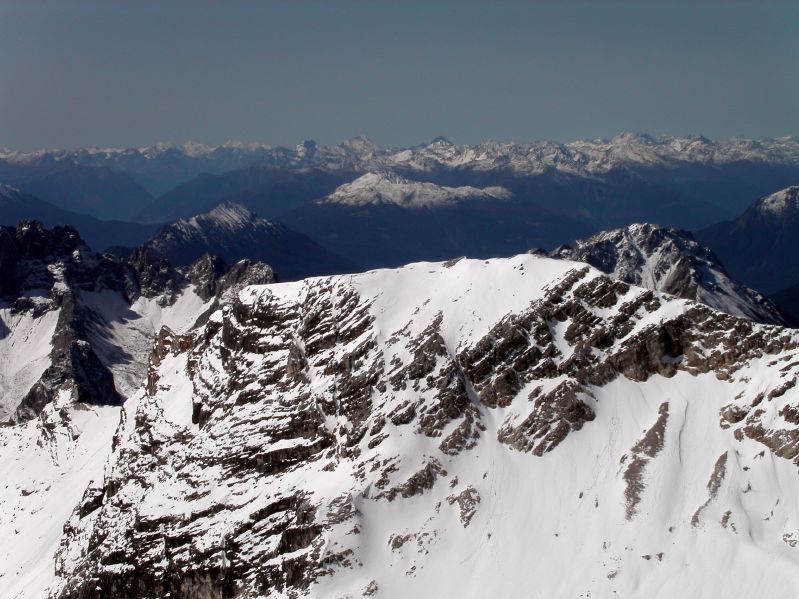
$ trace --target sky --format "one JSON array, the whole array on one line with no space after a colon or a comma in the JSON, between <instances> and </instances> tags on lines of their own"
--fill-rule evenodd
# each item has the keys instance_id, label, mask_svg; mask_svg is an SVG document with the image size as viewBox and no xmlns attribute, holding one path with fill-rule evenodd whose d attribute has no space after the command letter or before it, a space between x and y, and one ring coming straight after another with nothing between
<instances>
[{"instance_id":1,"label":"sky","mask_svg":"<svg viewBox=\"0 0 799 599\"><path fill-rule=\"evenodd\" d=\"M799 2L756 1L647 1L473 2L355 1L203 2L95 1L0 2L0 146L21 150L86 146L140 146L160 141L218 143L233 139L291 146L307 138L327 145L361 134L385 145L413 145L441 135L461 144L489 139L524 141L610 137L625 130L670 135L702 134L712 138L799 135L799 52L796 45Z\"/></svg>"}]
</instances>

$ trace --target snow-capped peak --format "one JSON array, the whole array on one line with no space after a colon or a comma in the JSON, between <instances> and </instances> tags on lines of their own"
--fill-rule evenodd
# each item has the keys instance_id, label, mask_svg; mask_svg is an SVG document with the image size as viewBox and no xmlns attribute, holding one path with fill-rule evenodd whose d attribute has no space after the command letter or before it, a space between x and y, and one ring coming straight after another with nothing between
<instances>
[{"instance_id":1,"label":"snow-capped peak","mask_svg":"<svg viewBox=\"0 0 799 599\"><path fill-rule=\"evenodd\" d=\"M760 200L756 206L761 213L781 215L790 212L796 211L799 206L799 185L792 186L774 193Z\"/></svg>"},{"instance_id":2,"label":"snow-capped peak","mask_svg":"<svg viewBox=\"0 0 799 599\"><path fill-rule=\"evenodd\" d=\"M392 204L408 208L417 208L449 205L468 200L509 200L513 196L507 189L500 187L475 188L470 186L452 187L441 186L428 182L413 181L390 171L380 171L378 172L369 172L349 183L340 186L322 201L329 203L356 206L375 204Z\"/></svg>"},{"instance_id":3,"label":"snow-capped peak","mask_svg":"<svg viewBox=\"0 0 799 599\"><path fill-rule=\"evenodd\" d=\"M758 292L732 279L714 254L697 242L690 232L646 223L636 223L623 228L600 232L589 238L573 242L571 246L562 246L551 252L549 256L585 262L624 282L698 301L724 312L766 323L786 325L789 320L772 301L764 297Z\"/></svg>"},{"instance_id":4,"label":"snow-capped peak","mask_svg":"<svg viewBox=\"0 0 799 599\"><path fill-rule=\"evenodd\" d=\"M232 202L222 202L208 212L199 214L187 219L181 219L164 227L164 231L169 230L174 234L179 233L183 236L206 236L210 230L224 231L231 233L242 230L258 222L268 222L259 220L256 215L242 205Z\"/></svg>"},{"instance_id":5,"label":"snow-capped peak","mask_svg":"<svg viewBox=\"0 0 799 599\"><path fill-rule=\"evenodd\" d=\"M244 206L234 202L223 202L216 206L206 214L195 216L191 220L195 221L199 218L205 220L212 220L219 224L225 224L232 228L240 227L252 222L257 216Z\"/></svg>"},{"instance_id":6,"label":"snow-capped peak","mask_svg":"<svg viewBox=\"0 0 799 599\"><path fill-rule=\"evenodd\" d=\"M376 152L380 150L380 146L365 136L356 136L345 141L338 145L360 154L368 154Z\"/></svg>"}]
</instances>

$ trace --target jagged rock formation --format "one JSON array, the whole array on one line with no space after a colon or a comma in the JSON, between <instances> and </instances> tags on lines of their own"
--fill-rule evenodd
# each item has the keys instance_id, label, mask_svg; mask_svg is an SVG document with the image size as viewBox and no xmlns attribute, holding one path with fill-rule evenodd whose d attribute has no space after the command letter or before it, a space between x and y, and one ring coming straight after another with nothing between
<instances>
[{"instance_id":1,"label":"jagged rock formation","mask_svg":"<svg viewBox=\"0 0 799 599\"><path fill-rule=\"evenodd\" d=\"M243 259L267 262L275 269L281 280L294 280L310 276L350 272L359 269L354 263L339 257L323 248L307 237L280 224L261 219L241 205L229 202L220 204L210 211L185 220L180 220L165 226L148 240L146 247L177 266L188 265L204 254L211 253L231 264Z\"/></svg>"},{"instance_id":2,"label":"jagged rock formation","mask_svg":"<svg viewBox=\"0 0 799 599\"><path fill-rule=\"evenodd\" d=\"M167 312L181 313L179 318L191 317L192 310L187 304L209 308L219 293L232 286L242 286L241 281L266 283L274 281L270 267L246 262L238 264L228 273L221 260L205 255L184 270L177 270L165 259L146 248L137 248L127 261L111 255L93 253L83 242L75 229L67 226L47 230L38 221L22 221L16 228L0 227L0 298L0 329L6 333L0 338L0 349L5 359L0 378L0 420L26 421L35 418L48 403L60 407L77 403L92 405L121 405L123 398L140 385L146 372L146 354L158 328L170 321Z\"/></svg>"},{"instance_id":3,"label":"jagged rock formation","mask_svg":"<svg viewBox=\"0 0 799 599\"><path fill-rule=\"evenodd\" d=\"M768 324L790 325L795 323L771 301L758 292L733 280L713 252L699 244L689 232L644 223L630 225L624 228L601 232L589 238L559 247L549 253L551 257L585 262L619 280L635 285L698 301L718 310Z\"/></svg>"},{"instance_id":4,"label":"jagged rock formation","mask_svg":"<svg viewBox=\"0 0 799 599\"><path fill-rule=\"evenodd\" d=\"M590 267L528 255L504 260L414 264L402 269L244 289L226 300L200 327L181 336L165 331L154 346L147 385L125 405L104 474L85 488L62 532L50 588L52 598L175 597L512 596L533 587L546 596L604 596L701 595L793 597L797 592L796 503L784 499L799 491L799 422L794 409L799 362L799 332L732 317L699 304L612 280ZM579 559L565 576L561 565Z\"/></svg>"},{"instance_id":5,"label":"jagged rock formation","mask_svg":"<svg viewBox=\"0 0 799 599\"><path fill-rule=\"evenodd\" d=\"M161 257L141 247L127 260L90 251L72 227L43 228L39 222L24 221L14 228L0 227L0 422L0 467L4 482L0 489L0 536L7 541L0 545L0 594L12 597L42 597L52 575L52 557L58 545L62 526L92 480L101 480L105 458L112 448L123 401L148 382L148 359L153 347L173 339L175 347L188 348L179 341L195 322L203 322L215 307L246 284L274 282L271 267L243 260L226 270L218 259L206 255L188 268L175 269Z\"/></svg>"},{"instance_id":6,"label":"jagged rock formation","mask_svg":"<svg viewBox=\"0 0 799 599\"><path fill-rule=\"evenodd\" d=\"M62 391L70 395L70 400L96 405L121 404L122 399L115 387L112 375L88 342L88 320L86 310L80 299L81 291L91 287L125 294L130 291L130 279L121 264L93 254L84 244L75 230L68 226L45 230L37 221L23 221L15 229L3 227L0 231L2 241L3 299L0 316L8 333L4 336L2 350L6 359L3 370L3 397L0 403L0 419L26 420L35 417L46 404L53 403ZM34 355L26 355L28 348Z\"/></svg>"}]
</instances>

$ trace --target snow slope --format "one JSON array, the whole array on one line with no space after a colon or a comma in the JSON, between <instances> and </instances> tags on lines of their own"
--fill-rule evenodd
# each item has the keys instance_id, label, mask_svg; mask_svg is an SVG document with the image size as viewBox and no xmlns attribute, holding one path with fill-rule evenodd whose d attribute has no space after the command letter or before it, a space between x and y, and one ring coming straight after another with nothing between
<instances>
[{"instance_id":1,"label":"snow slope","mask_svg":"<svg viewBox=\"0 0 799 599\"><path fill-rule=\"evenodd\" d=\"M194 323L197 317L210 307L212 300L204 300L197 293L193 286L189 285L179 291L173 303L164 305L155 298L142 296L130 305L120 294L108 290L83 293L82 300L92 312L93 326L90 335L90 341L101 359L111 370L118 391L127 398L140 388L147 374L147 360L152 349L152 344L158 333L164 326L179 334L187 331Z\"/></svg>"},{"instance_id":2,"label":"snow slope","mask_svg":"<svg viewBox=\"0 0 799 599\"><path fill-rule=\"evenodd\" d=\"M211 316L200 331L163 339L152 356L149 384L131 399L103 480L91 485L63 531L53 582L53 597L153 596L340 597L611 597L795 597L799 590L799 512L791 498L797 494L799 333L729 316L696 303L614 281L584 264L529 255L506 259L419 263L396 269L247 288Z\"/></svg>"},{"instance_id":3,"label":"snow slope","mask_svg":"<svg viewBox=\"0 0 799 599\"><path fill-rule=\"evenodd\" d=\"M55 406L47 406L40 419L12 427L0 427L0 478L4 482L0 487L0 538L0 595L5 598L28 597L37 599L46 596L46 589L52 583L55 554L59 547L64 525L90 482L102 479L105 460L109 453L114 432L119 422L120 407L66 407L68 418L55 414Z\"/></svg>"}]
</instances>

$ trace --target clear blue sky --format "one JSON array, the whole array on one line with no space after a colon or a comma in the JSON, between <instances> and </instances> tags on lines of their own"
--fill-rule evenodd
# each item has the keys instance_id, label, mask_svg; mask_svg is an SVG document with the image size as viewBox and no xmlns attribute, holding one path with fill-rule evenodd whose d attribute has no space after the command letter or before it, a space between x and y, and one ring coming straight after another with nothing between
<instances>
[{"instance_id":1,"label":"clear blue sky","mask_svg":"<svg viewBox=\"0 0 799 599\"><path fill-rule=\"evenodd\" d=\"M456 2L292 1L270 2L60 2L5 2L0 5L0 146L22 149L92 145L131 145L190 140L213 143L234 139L292 145L307 137L327 144L361 134L387 145L415 144L442 134L457 142L476 142L486 138L522 140L607 137L626 130L665 134L701 133L710 137L799 135L799 2L667 1Z\"/></svg>"}]
</instances>

